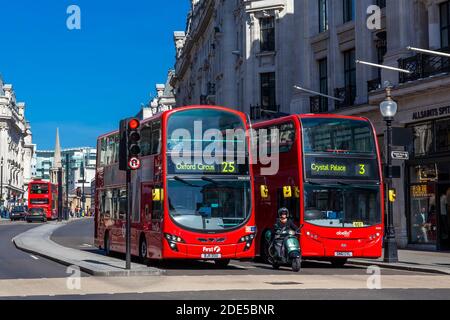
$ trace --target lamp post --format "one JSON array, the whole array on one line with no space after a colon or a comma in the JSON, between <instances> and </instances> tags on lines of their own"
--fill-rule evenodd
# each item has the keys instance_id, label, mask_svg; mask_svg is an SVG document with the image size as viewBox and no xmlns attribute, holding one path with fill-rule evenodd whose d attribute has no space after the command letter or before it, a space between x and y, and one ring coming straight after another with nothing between
<instances>
[{"instance_id":1,"label":"lamp post","mask_svg":"<svg viewBox=\"0 0 450 320\"><path fill-rule=\"evenodd\" d=\"M392 142L392 123L399 107L396 102L392 99L391 93L392 87L389 81L385 82L386 98L380 105L380 110L387 127L386 133L387 137L386 142L386 178L386 199L387 203L386 207L387 211L387 227L384 248L384 262L391 263L398 262L398 258L397 245L395 235L395 230L393 222L393 203L390 198L390 193L392 189L392 160L391 156Z\"/></svg>"},{"instance_id":2,"label":"lamp post","mask_svg":"<svg viewBox=\"0 0 450 320\"><path fill-rule=\"evenodd\" d=\"M81 167L82 185L82 198L81 196L82 212L83 214L87 214L85 212L85 205L86 201L85 194L85 159L84 157L82 164L81 162Z\"/></svg>"}]
</instances>

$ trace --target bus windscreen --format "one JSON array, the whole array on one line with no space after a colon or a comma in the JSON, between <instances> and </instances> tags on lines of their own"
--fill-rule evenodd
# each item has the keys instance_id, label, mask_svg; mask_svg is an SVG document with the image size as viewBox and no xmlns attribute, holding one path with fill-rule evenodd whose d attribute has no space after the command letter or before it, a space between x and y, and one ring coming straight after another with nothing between
<instances>
[{"instance_id":1,"label":"bus windscreen","mask_svg":"<svg viewBox=\"0 0 450 320\"><path fill-rule=\"evenodd\" d=\"M185 175L222 175L226 176L237 175L249 175L248 148L246 141L245 125L242 119L234 113L218 110L193 109L193 110L176 112L169 117L167 130L168 174Z\"/></svg>"},{"instance_id":2,"label":"bus windscreen","mask_svg":"<svg viewBox=\"0 0 450 320\"><path fill-rule=\"evenodd\" d=\"M48 194L49 190L49 185L47 184L31 184L30 193L33 194Z\"/></svg>"},{"instance_id":3,"label":"bus windscreen","mask_svg":"<svg viewBox=\"0 0 450 320\"><path fill-rule=\"evenodd\" d=\"M305 154L311 153L334 154L345 154L372 155L376 154L375 142L371 125L367 121L347 119L325 118L308 118L302 119L303 139L303 148Z\"/></svg>"}]
</instances>

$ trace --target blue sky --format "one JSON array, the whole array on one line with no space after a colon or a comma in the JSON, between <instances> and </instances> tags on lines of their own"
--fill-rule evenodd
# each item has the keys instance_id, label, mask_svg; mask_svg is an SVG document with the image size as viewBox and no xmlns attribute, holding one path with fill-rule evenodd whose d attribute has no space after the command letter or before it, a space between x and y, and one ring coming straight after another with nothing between
<instances>
[{"instance_id":1,"label":"blue sky","mask_svg":"<svg viewBox=\"0 0 450 320\"><path fill-rule=\"evenodd\" d=\"M151 0L110 1L106 0L41 0L37 1L25 0L1 1L0 37L0 72L5 82L13 84L18 101L27 102L26 117L31 122L34 143L38 144L38 149L54 149L55 129L59 127L62 147L94 146L98 135L116 129L120 119L137 113L141 103L148 102L156 84L165 82L168 69L173 67L175 56L172 31L185 29L186 15L190 5L190 0L166 0L162 2ZM68 5L77 4L81 10L81 30L68 30L66 26Z\"/></svg>"}]
</instances>

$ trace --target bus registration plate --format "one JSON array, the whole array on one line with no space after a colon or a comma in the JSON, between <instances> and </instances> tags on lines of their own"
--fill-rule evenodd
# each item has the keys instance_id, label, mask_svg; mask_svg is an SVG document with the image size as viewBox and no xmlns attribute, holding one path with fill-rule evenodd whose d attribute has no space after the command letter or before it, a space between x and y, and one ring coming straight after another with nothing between
<instances>
[{"instance_id":1,"label":"bus registration plate","mask_svg":"<svg viewBox=\"0 0 450 320\"><path fill-rule=\"evenodd\" d=\"M202 254L201 257L203 259L219 259L221 258L221 254Z\"/></svg>"},{"instance_id":2,"label":"bus registration plate","mask_svg":"<svg viewBox=\"0 0 450 320\"><path fill-rule=\"evenodd\" d=\"M338 257L352 257L353 255L353 253L351 252L335 252L335 256Z\"/></svg>"}]
</instances>

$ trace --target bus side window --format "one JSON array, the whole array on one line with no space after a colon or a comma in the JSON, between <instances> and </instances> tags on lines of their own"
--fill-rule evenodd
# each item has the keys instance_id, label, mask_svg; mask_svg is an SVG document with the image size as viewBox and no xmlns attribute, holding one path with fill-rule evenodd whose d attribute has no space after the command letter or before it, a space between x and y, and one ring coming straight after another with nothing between
<instances>
[{"instance_id":1,"label":"bus side window","mask_svg":"<svg viewBox=\"0 0 450 320\"><path fill-rule=\"evenodd\" d=\"M121 188L119 191L119 219L123 220L124 219L126 218L126 215L128 208L127 196L127 192L126 188Z\"/></svg>"},{"instance_id":2,"label":"bus side window","mask_svg":"<svg viewBox=\"0 0 450 320\"><path fill-rule=\"evenodd\" d=\"M160 153L161 145L161 122L159 121L157 121L152 124L151 141L152 139L151 144L152 148L151 153L153 155L158 154Z\"/></svg>"},{"instance_id":3,"label":"bus side window","mask_svg":"<svg viewBox=\"0 0 450 320\"><path fill-rule=\"evenodd\" d=\"M142 129L141 132L141 139L140 143L141 151L142 156L147 156L151 154L151 123L146 123Z\"/></svg>"}]
</instances>

